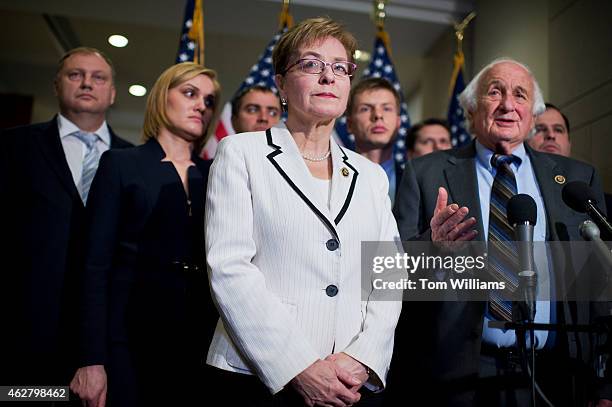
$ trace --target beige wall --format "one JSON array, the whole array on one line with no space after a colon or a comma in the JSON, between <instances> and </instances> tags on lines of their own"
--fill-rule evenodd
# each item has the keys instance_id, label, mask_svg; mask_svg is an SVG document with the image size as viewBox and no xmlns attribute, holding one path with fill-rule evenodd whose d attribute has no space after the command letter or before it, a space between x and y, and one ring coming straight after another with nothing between
<instances>
[{"instance_id":1,"label":"beige wall","mask_svg":"<svg viewBox=\"0 0 612 407\"><path fill-rule=\"evenodd\" d=\"M537 78L545 98L548 98L549 90L549 52L548 29L548 0L517 0L511 1L489 0L476 0L476 7L477 16L474 22L474 35L473 39L474 51L473 60L475 73L494 59L501 57L510 57L528 65Z\"/></svg>"},{"instance_id":2,"label":"beige wall","mask_svg":"<svg viewBox=\"0 0 612 407\"><path fill-rule=\"evenodd\" d=\"M605 191L612 192L612 2L597 0L549 0L549 35L550 101L560 107L566 114L570 120L573 157L592 163L599 171L603 179Z\"/></svg>"},{"instance_id":3,"label":"beige wall","mask_svg":"<svg viewBox=\"0 0 612 407\"><path fill-rule=\"evenodd\" d=\"M437 41L424 58L424 65L421 90L423 104L422 113L423 111L422 119L433 117L446 118L449 104L449 89L451 76L453 68L453 58L457 48L456 38L452 27L449 27L447 32ZM465 33L463 46L462 46L465 57L465 63L464 78L467 82L471 77L472 61L472 49L473 27L469 26Z\"/></svg>"}]
</instances>

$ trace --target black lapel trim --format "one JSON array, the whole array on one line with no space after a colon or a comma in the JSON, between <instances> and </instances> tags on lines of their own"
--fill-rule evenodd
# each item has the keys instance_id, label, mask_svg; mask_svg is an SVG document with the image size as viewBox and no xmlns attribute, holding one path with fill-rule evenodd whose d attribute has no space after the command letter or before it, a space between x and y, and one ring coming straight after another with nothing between
<instances>
[{"instance_id":1,"label":"black lapel trim","mask_svg":"<svg viewBox=\"0 0 612 407\"><path fill-rule=\"evenodd\" d=\"M271 131L269 128L266 132L266 138L268 144L276 150L267 155L267 157L272 164L286 181L309 207L320 219L339 242L340 240L338 235L333 225L329 221L308 198L295 184L275 160L274 158L278 155L283 154L280 146L274 144L272 138Z\"/></svg>"},{"instance_id":2,"label":"black lapel trim","mask_svg":"<svg viewBox=\"0 0 612 407\"><path fill-rule=\"evenodd\" d=\"M354 174L349 190L347 197L340 211L334 220L334 223L337 225L343 217L349 206L355 187L357 178L359 174L357 170L348 162L348 157L344 151L341 147L339 147L343 154L343 162L345 165L353 170Z\"/></svg>"}]
</instances>

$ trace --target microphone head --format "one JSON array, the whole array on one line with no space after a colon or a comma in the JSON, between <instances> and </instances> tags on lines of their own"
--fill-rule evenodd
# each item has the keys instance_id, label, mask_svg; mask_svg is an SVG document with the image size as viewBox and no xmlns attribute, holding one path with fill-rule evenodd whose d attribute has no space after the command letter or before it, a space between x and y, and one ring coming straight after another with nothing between
<instances>
[{"instance_id":1,"label":"microphone head","mask_svg":"<svg viewBox=\"0 0 612 407\"><path fill-rule=\"evenodd\" d=\"M509 199L507 206L507 215L510 226L514 226L517 224L521 224L528 223L532 225L535 225L537 221L537 207L533 198L526 194L516 194Z\"/></svg>"},{"instance_id":2,"label":"microphone head","mask_svg":"<svg viewBox=\"0 0 612 407\"><path fill-rule=\"evenodd\" d=\"M589 220L584 220L579 227L580 234L585 240L590 241L600 238L600 231L597 225L593 222Z\"/></svg>"},{"instance_id":3,"label":"microphone head","mask_svg":"<svg viewBox=\"0 0 612 407\"><path fill-rule=\"evenodd\" d=\"M562 198L566 205L575 211L583 213L587 211L587 204L590 200L595 206L597 203L597 198L592 188L584 182L578 181L572 181L565 185L562 190Z\"/></svg>"}]
</instances>

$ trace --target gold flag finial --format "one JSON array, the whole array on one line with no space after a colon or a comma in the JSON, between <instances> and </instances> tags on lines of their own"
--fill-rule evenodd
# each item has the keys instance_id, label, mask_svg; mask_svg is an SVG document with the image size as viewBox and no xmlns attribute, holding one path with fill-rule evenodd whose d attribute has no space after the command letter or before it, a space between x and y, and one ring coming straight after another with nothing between
<instances>
[{"instance_id":1,"label":"gold flag finial","mask_svg":"<svg viewBox=\"0 0 612 407\"><path fill-rule=\"evenodd\" d=\"M386 12L385 8L388 0L373 0L374 7L373 12L373 19L376 25L379 30L384 30L384 24L386 16Z\"/></svg>"},{"instance_id":2,"label":"gold flag finial","mask_svg":"<svg viewBox=\"0 0 612 407\"><path fill-rule=\"evenodd\" d=\"M464 31L470 22L475 18L476 14L475 12L470 12L463 20L462 22L453 24L457 41L457 50L454 57L453 71L451 75L451 80L449 86L449 96L452 95L454 86L459 73L463 68L465 62L465 58L462 49L462 43L464 36Z\"/></svg>"},{"instance_id":3,"label":"gold flag finial","mask_svg":"<svg viewBox=\"0 0 612 407\"><path fill-rule=\"evenodd\" d=\"M381 39L386 48L389 55L391 55L390 40L389 36L384 27L386 15L386 11L385 8L388 0L373 0L373 5L374 5L372 17L377 28L377 37Z\"/></svg>"},{"instance_id":4,"label":"gold flag finial","mask_svg":"<svg viewBox=\"0 0 612 407\"><path fill-rule=\"evenodd\" d=\"M464 18L462 22L458 23L454 23L455 34L457 41L457 53L462 53L462 43L464 36L464 31L471 21L476 17L476 12L472 11Z\"/></svg>"}]
</instances>

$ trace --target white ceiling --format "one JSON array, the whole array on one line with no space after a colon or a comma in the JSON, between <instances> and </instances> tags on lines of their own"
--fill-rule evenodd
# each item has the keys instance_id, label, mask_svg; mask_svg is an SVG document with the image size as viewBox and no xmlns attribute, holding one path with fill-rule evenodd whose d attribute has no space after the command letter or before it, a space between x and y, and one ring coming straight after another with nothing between
<instances>
[{"instance_id":1,"label":"white ceiling","mask_svg":"<svg viewBox=\"0 0 612 407\"><path fill-rule=\"evenodd\" d=\"M127 89L130 84L141 83L149 89L162 70L174 63L185 4L185 0L107 0L98 2L79 0L0 0L0 91L35 95L34 121L46 120L55 113L56 105L51 84L57 60L63 51L45 19L46 14L60 27L61 36L70 44L93 46L106 52L116 64L118 97L110 115L111 124L124 136L136 140L141 126L145 100L128 95ZM223 89L224 100L231 97L278 28L278 17L282 0L203 0L206 50L206 65L218 71ZM423 57L439 37L451 30L451 22L459 20L473 9L473 0L391 0L387 6L386 28L391 37L394 62L405 92L417 89ZM371 51L375 29L370 17L373 7L371 0L292 0L291 13L296 21L315 16L326 15L343 22L357 37L361 49ZM121 49L113 48L105 40L112 33L122 33L129 38L129 45Z\"/></svg>"}]
</instances>

